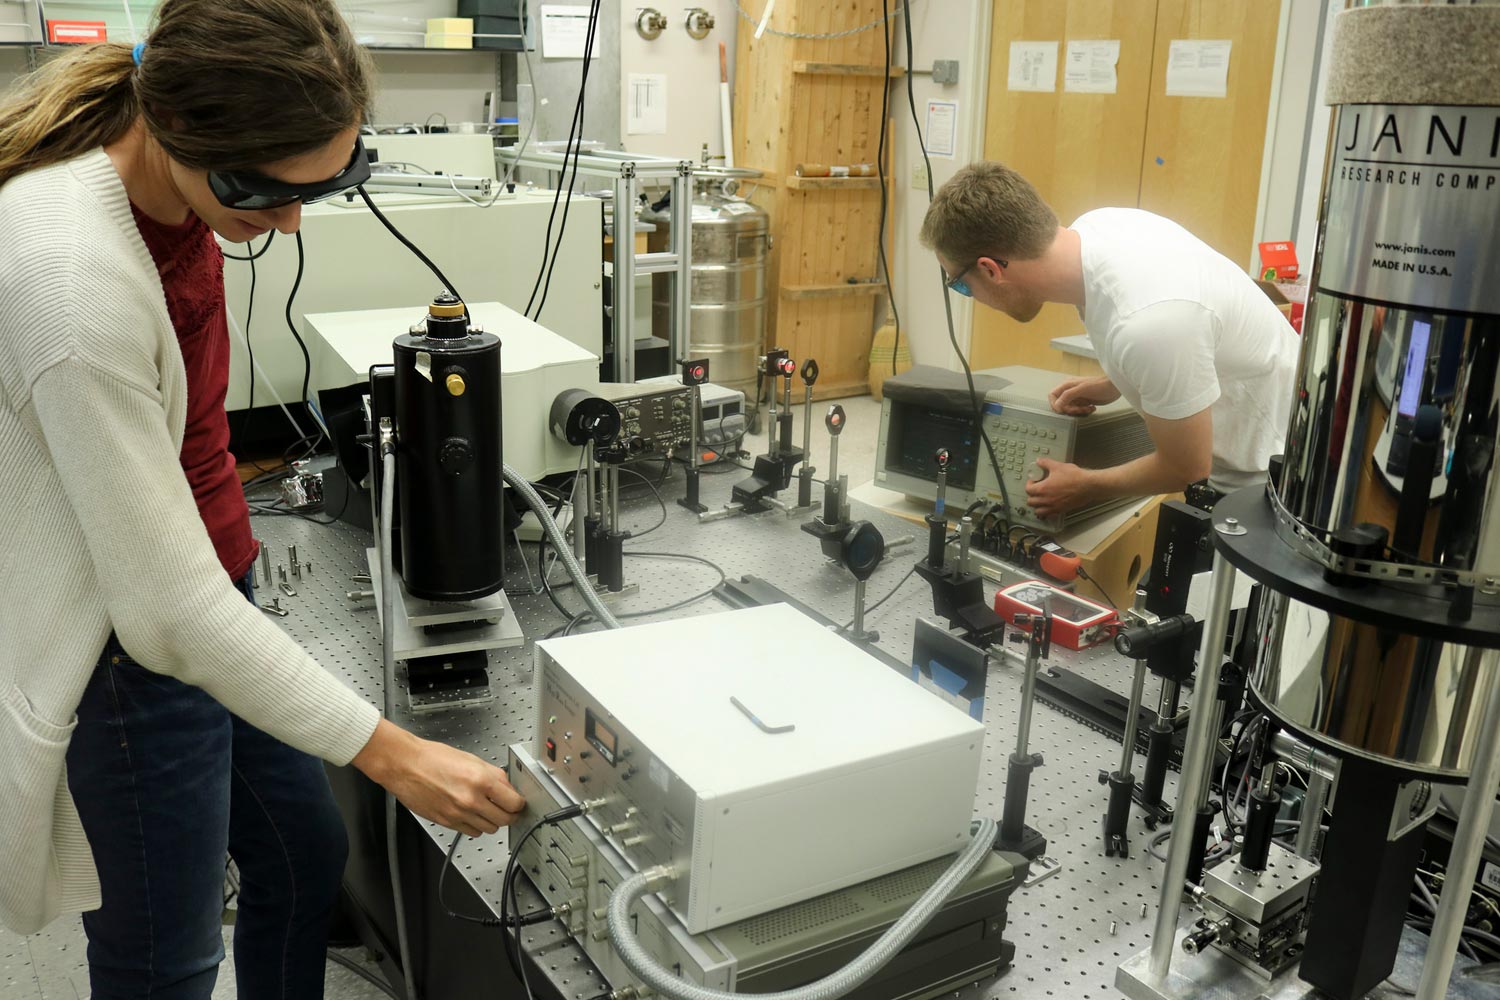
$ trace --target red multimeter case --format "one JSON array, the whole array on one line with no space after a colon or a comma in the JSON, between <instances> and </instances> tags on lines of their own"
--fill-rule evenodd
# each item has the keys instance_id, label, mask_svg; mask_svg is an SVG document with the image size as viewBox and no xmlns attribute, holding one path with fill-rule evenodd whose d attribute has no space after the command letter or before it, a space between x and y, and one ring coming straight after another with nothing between
<instances>
[{"instance_id":1,"label":"red multimeter case","mask_svg":"<svg viewBox=\"0 0 1500 1000\"><path fill-rule=\"evenodd\" d=\"M1052 640L1063 647L1074 650L1083 650L1108 641L1113 635L1118 623L1118 615L1114 609L1067 592L1040 581L1024 581L1004 588L995 594L994 610L1014 627L1027 631L1029 627L1016 624L1016 615L1040 615L1043 594L1051 594L1050 607L1053 619Z\"/></svg>"}]
</instances>

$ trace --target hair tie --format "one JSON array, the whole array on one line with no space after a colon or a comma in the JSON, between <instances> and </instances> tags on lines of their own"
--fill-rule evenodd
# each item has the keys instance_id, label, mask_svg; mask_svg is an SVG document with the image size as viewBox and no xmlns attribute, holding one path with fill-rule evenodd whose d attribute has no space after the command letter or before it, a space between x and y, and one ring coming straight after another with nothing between
<instances>
[{"instance_id":1,"label":"hair tie","mask_svg":"<svg viewBox=\"0 0 1500 1000\"><path fill-rule=\"evenodd\" d=\"M136 43L132 50L132 56L134 64L139 67L142 64L143 54L146 47L146 40L141 40Z\"/></svg>"}]
</instances>

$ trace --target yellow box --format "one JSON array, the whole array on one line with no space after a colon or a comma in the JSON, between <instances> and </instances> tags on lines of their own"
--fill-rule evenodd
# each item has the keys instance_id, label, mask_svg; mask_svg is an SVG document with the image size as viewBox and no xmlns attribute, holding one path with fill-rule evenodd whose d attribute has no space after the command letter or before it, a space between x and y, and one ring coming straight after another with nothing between
<instances>
[{"instance_id":1,"label":"yellow box","mask_svg":"<svg viewBox=\"0 0 1500 1000\"><path fill-rule=\"evenodd\" d=\"M473 18L433 18L427 20L424 46L428 48L473 49Z\"/></svg>"}]
</instances>

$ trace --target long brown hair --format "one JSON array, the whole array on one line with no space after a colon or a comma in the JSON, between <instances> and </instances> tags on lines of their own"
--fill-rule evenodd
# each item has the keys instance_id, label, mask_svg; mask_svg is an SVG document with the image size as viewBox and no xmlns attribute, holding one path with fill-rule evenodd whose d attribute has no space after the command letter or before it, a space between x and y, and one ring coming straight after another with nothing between
<instances>
[{"instance_id":1,"label":"long brown hair","mask_svg":"<svg viewBox=\"0 0 1500 1000\"><path fill-rule=\"evenodd\" d=\"M114 43L88 45L52 60L0 100L0 185L22 172L56 163L119 139L139 117L172 159L192 168L224 170L249 169L321 148L342 131L364 120L371 98L372 65L331 0L163 0L137 66L130 46Z\"/></svg>"}]
</instances>

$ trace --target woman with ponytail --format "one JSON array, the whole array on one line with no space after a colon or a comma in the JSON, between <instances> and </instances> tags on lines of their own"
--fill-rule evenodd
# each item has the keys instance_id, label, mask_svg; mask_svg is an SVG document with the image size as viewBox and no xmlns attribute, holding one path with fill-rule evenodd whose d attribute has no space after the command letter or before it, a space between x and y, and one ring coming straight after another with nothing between
<instances>
[{"instance_id":1,"label":"woman with ponytail","mask_svg":"<svg viewBox=\"0 0 1500 1000\"><path fill-rule=\"evenodd\" d=\"M63 913L83 911L94 998L209 998L221 958L220 891L226 850L240 864L241 892L234 943L240 997L321 997L327 932L348 845L321 763L353 764L420 815L475 837L509 823L525 805L497 767L398 729L305 654L255 606L249 575L257 551L227 438L228 345L219 237L239 244L267 231L295 232L302 205L358 184L369 172L357 134L370 100L371 68L331 0L164 0L144 44L87 46L60 56L0 99L0 508L0 923L29 934Z\"/></svg>"}]
</instances>

